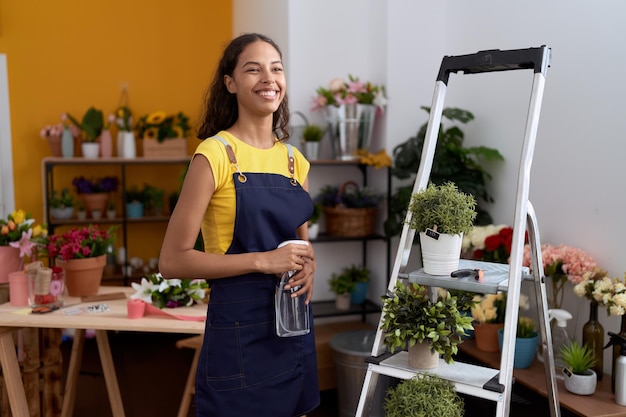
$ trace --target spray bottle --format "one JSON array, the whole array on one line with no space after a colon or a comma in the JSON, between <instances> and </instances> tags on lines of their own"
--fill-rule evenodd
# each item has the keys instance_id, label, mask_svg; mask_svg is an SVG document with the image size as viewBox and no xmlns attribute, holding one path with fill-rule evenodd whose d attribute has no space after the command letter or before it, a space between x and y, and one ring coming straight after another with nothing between
<instances>
[{"instance_id":1,"label":"spray bottle","mask_svg":"<svg viewBox=\"0 0 626 417\"><path fill-rule=\"evenodd\" d=\"M552 343L553 353L556 375L561 375L562 370L565 366L562 360L560 353L562 347L570 343L570 339L567 332L567 320L572 319L572 315L568 311L560 309L550 309L548 311L549 321L552 322L552 318L556 320L556 328L553 328L552 335Z\"/></svg>"},{"instance_id":2,"label":"spray bottle","mask_svg":"<svg viewBox=\"0 0 626 417\"><path fill-rule=\"evenodd\" d=\"M617 404L622 406L626 406L626 339L619 335L612 332L608 332L610 340L604 348L604 349L615 345L620 346L620 354L617 358L615 363L613 372L615 372L615 395L614 399Z\"/></svg>"}]
</instances>

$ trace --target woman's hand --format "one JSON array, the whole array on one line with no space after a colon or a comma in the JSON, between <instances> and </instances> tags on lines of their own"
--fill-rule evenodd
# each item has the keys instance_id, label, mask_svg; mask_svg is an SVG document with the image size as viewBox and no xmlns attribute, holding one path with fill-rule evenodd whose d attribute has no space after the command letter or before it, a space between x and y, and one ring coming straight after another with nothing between
<instances>
[{"instance_id":1,"label":"woman's hand","mask_svg":"<svg viewBox=\"0 0 626 417\"><path fill-rule=\"evenodd\" d=\"M311 245L305 245L292 243L270 252L273 255L272 260L272 268L278 268L279 273L287 271L297 271L289 280L285 289L301 286L298 290L292 294L292 297L302 296L306 296L305 304L308 304L312 298L314 277L314 273L316 269L315 256L313 249Z\"/></svg>"}]
</instances>

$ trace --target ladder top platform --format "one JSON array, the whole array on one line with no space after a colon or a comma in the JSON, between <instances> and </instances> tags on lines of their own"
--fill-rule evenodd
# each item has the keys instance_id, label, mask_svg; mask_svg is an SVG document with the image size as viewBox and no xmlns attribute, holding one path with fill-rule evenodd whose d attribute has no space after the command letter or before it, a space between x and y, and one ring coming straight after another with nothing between
<instances>
[{"instance_id":1,"label":"ladder top platform","mask_svg":"<svg viewBox=\"0 0 626 417\"><path fill-rule=\"evenodd\" d=\"M473 277L453 278L448 275L441 276L426 274L422 268L412 272L397 275L400 278L407 279L411 282L416 282L422 285L440 287L449 289L460 290L483 294L496 293L500 291L504 292L508 292L508 284L509 264L504 264L461 259L459 263L459 269L480 269L484 271L484 275L481 283ZM522 267L522 279L532 280L533 278L527 267Z\"/></svg>"}]
</instances>

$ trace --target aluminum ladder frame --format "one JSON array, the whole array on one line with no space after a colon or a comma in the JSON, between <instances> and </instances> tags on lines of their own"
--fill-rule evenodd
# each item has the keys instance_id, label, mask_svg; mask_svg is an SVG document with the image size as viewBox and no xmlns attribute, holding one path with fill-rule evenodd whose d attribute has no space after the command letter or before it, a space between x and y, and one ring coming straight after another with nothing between
<instances>
[{"instance_id":1,"label":"aluminum ladder frame","mask_svg":"<svg viewBox=\"0 0 626 417\"><path fill-rule=\"evenodd\" d=\"M421 269L407 274L406 270L416 231L408 228L412 215L408 210L387 290L393 291L398 279L406 279L433 287L453 288L480 293L503 291L508 291L505 323L517 323L522 279L533 280L536 298L550 411L552 417L560 416L547 304L547 300L539 234L536 215L529 199L530 175L547 69L550 65L551 49L545 46L535 48L508 50L488 50L462 56L444 56L437 78L420 164L412 193L425 189L429 181L443 109L444 100L450 73L472 74L523 69L532 69L534 74L520 163L518 173L510 264L506 265L462 260L460 267L479 267L485 270L484 283L441 276L426 275ZM458 392L496 402L496 417L505 417L509 415L513 380L513 367L516 326L505 325L504 330L500 369L492 369L459 363L448 365L441 358L439 368L427 371L453 381ZM366 373L356 413L357 417L368 416L379 374L401 379L407 379L424 372L408 368L406 351L393 355L387 352L383 341L384 335L381 327L383 319L381 315ZM525 232L527 228L532 261L532 275L522 266Z\"/></svg>"}]
</instances>

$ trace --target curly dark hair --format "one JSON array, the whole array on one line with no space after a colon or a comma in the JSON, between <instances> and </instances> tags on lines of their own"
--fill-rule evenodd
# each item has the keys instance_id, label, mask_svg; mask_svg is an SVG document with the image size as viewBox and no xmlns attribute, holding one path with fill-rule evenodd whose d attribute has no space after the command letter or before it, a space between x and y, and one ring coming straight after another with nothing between
<instances>
[{"instance_id":1,"label":"curly dark hair","mask_svg":"<svg viewBox=\"0 0 626 417\"><path fill-rule=\"evenodd\" d=\"M267 36L256 33L248 33L239 36L231 41L225 49L219 63L212 82L205 96L203 113L198 130L198 138L202 140L232 126L238 118L238 109L236 95L230 93L225 86L224 75L232 76L240 55L249 44L258 41L266 42L273 46L282 58L282 54L277 44ZM290 115L287 94L283 99L277 110L273 115L273 129L280 141L286 141L289 137L288 127Z\"/></svg>"}]
</instances>

